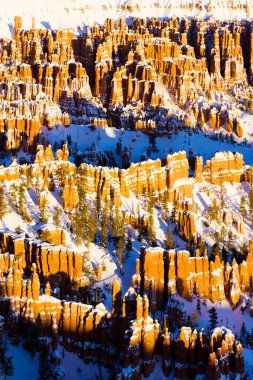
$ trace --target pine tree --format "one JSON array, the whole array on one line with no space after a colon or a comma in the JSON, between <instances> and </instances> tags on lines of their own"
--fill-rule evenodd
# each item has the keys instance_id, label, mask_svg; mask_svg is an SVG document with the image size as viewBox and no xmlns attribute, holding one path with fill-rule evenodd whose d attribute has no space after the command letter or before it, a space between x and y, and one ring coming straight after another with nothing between
<instances>
[{"instance_id":1,"label":"pine tree","mask_svg":"<svg viewBox=\"0 0 253 380\"><path fill-rule=\"evenodd\" d=\"M222 244L223 242L224 244L224 242L226 235L226 229L224 225L221 227L220 237L221 239Z\"/></svg>"},{"instance_id":2,"label":"pine tree","mask_svg":"<svg viewBox=\"0 0 253 380\"><path fill-rule=\"evenodd\" d=\"M41 221L46 223L47 222L49 217L48 214L48 201L45 196L44 198L43 196L43 202L40 212L41 210L41 214L40 219Z\"/></svg>"},{"instance_id":3,"label":"pine tree","mask_svg":"<svg viewBox=\"0 0 253 380\"><path fill-rule=\"evenodd\" d=\"M148 211L149 215L148 220L147 234L149 243L151 246L155 246L156 244L156 234L155 229L154 214L154 210L155 200L153 188L152 187L149 191L149 200Z\"/></svg>"},{"instance_id":4,"label":"pine tree","mask_svg":"<svg viewBox=\"0 0 253 380\"><path fill-rule=\"evenodd\" d=\"M242 216L244 221L245 221L245 220L247 213L246 205L246 201L244 196L242 196L240 202L240 212Z\"/></svg>"},{"instance_id":5,"label":"pine tree","mask_svg":"<svg viewBox=\"0 0 253 380\"><path fill-rule=\"evenodd\" d=\"M199 327L198 318L199 314L197 310L190 316L189 322L189 326L193 329L195 329Z\"/></svg>"},{"instance_id":6,"label":"pine tree","mask_svg":"<svg viewBox=\"0 0 253 380\"><path fill-rule=\"evenodd\" d=\"M242 245L242 247L240 251L240 252L243 257L242 259L244 259L242 260L246 259L249 252L249 250L248 245L246 241L244 241Z\"/></svg>"},{"instance_id":7,"label":"pine tree","mask_svg":"<svg viewBox=\"0 0 253 380\"><path fill-rule=\"evenodd\" d=\"M197 301L197 305L196 308L198 312L199 315L201 315L201 307L200 300L198 297Z\"/></svg>"},{"instance_id":8,"label":"pine tree","mask_svg":"<svg viewBox=\"0 0 253 380\"><path fill-rule=\"evenodd\" d=\"M107 236L109 225L109 207L107 199L106 201L103 210L102 214L101 229L101 243L105 248L107 241Z\"/></svg>"},{"instance_id":9,"label":"pine tree","mask_svg":"<svg viewBox=\"0 0 253 380\"><path fill-rule=\"evenodd\" d=\"M25 207L25 188L24 184L21 183L18 190L18 197L17 208L17 212L21 215L25 214L24 213Z\"/></svg>"},{"instance_id":10,"label":"pine tree","mask_svg":"<svg viewBox=\"0 0 253 380\"><path fill-rule=\"evenodd\" d=\"M204 254L206 250L206 248L207 246L205 241L201 239L198 243L199 253L199 254L201 257L205 255Z\"/></svg>"},{"instance_id":11,"label":"pine tree","mask_svg":"<svg viewBox=\"0 0 253 380\"><path fill-rule=\"evenodd\" d=\"M208 311L209 315L209 329L212 330L217 326L218 322L218 317L217 312L215 307L213 307Z\"/></svg>"},{"instance_id":12,"label":"pine tree","mask_svg":"<svg viewBox=\"0 0 253 380\"><path fill-rule=\"evenodd\" d=\"M240 334L240 340L242 344L245 344L246 336L247 332L245 322L243 322L241 327Z\"/></svg>"},{"instance_id":13,"label":"pine tree","mask_svg":"<svg viewBox=\"0 0 253 380\"><path fill-rule=\"evenodd\" d=\"M249 343L251 350L253 347L253 327L250 334Z\"/></svg>"},{"instance_id":14,"label":"pine tree","mask_svg":"<svg viewBox=\"0 0 253 380\"><path fill-rule=\"evenodd\" d=\"M96 209L97 215L100 215L101 207L101 196L100 192L97 192L96 197Z\"/></svg>"},{"instance_id":15,"label":"pine tree","mask_svg":"<svg viewBox=\"0 0 253 380\"><path fill-rule=\"evenodd\" d=\"M2 185L0 185L0 219L1 221L6 214L7 212L7 204L5 198L4 190L4 186Z\"/></svg>"},{"instance_id":16,"label":"pine tree","mask_svg":"<svg viewBox=\"0 0 253 380\"><path fill-rule=\"evenodd\" d=\"M125 245L124 238L122 237L120 237L117 243L117 253L118 263L121 270L122 267L123 257L125 249Z\"/></svg>"},{"instance_id":17,"label":"pine tree","mask_svg":"<svg viewBox=\"0 0 253 380\"><path fill-rule=\"evenodd\" d=\"M58 206L57 205L54 209L54 213L53 218L54 223L57 228L57 230L60 226L60 220L62 213L62 211L60 207Z\"/></svg>"},{"instance_id":18,"label":"pine tree","mask_svg":"<svg viewBox=\"0 0 253 380\"><path fill-rule=\"evenodd\" d=\"M249 193L249 208L251 223L253 227L253 190L252 187Z\"/></svg>"},{"instance_id":19,"label":"pine tree","mask_svg":"<svg viewBox=\"0 0 253 380\"><path fill-rule=\"evenodd\" d=\"M112 227L112 233L115 238L118 238L116 237L120 236L121 226L122 220L119 207L117 205L113 214Z\"/></svg>"},{"instance_id":20,"label":"pine tree","mask_svg":"<svg viewBox=\"0 0 253 380\"><path fill-rule=\"evenodd\" d=\"M76 244L80 246L83 242L84 238L84 236L88 236L89 228L89 219L90 217L89 206L86 200L87 199L82 199L80 198L78 206L75 211L72 218L72 229L76 236Z\"/></svg>"},{"instance_id":21,"label":"pine tree","mask_svg":"<svg viewBox=\"0 0 253 380\"><path fill-rule=\"evenodd\" d=\"M155 205L155 196L154 189L151 187L148 192L149 202L149 209L153 209Z\"/></svg>"},{"instance_id":22,"label":"pine tree","mask_svg":"<svg viewBox=\"0 0 253 380\"><path fill-rule=\"evenodd\" d=\"M220 258L221 254L220 249L218 244L216 243L211 247L210 252L210 260L214 261L215 260L215 256L219 256Z\"/></svg>"},{"instance_id":23,"label":"pine tree","mask_svg":"<svg viewBox=\"0 0 253 380\"><path fill-rule=\"evenodd\" d=\"M94 306L96 306L99 302L99 295L97 287L95 290L94 301Z\"/></svg>"},{"instance_id":24,"label":"pine tree","mask_svg":"<svg viewBox=\"0 0 253 380\"><path fill-rule=\"evenodd\" d=\"M126 249L128 256L130 252L131 252L132 248L132 240L130 231L128 229L127 233L126 244Z\"/></svg>"},{"instance_id":25,"label":"pine tree","mask_svg":"<svg viewBox=\"0 0 253 380\"><path fill-rule=\"evenodd\" d=\"M30 164L27 168L26 175L26 186L29 190L31 188L32 174L32 167Z\"/></svg>"},{"instance_id":26,"label":"pine tree","mask_svg":"<svg viewBox=\"0 0 253 380\"><path fill-rule=\"evenodd\" d=\"M89 247L90 243L95 242L96 235L98 228L98 215L96 209L92 210L94 211L91 210L88 222L88 230L87 243L87 247Z\"/></svg>"},{"instance_id":27,"label":"pine tree","mask_svg":"<svg viewBox=\"0 0 253 380\"><path fill-rule=\"evenodd\" d=\"M187 244L187 248L189 251L191 255L193 255L195 250L195 240L193 234L190 234Z\"/></svg>"},{"instance_id":28,"label":"pine tree","mask_svg":"<svg viewBox=\"0 0 253 380\"><path fill-rule=\"evenodd\" d=\"M163 215L163 219L166 220L169 218L169 214L168 199L168 191L164 191L161 204L162 202L163 213L164 211Z\"/></svg>"},{"instance_id":29,"label":"pine tree","mask_svg":"<svg viewBox=\"0 0 253 380\"><path fill-rule=\"evenodd\" d=\"M173 223L175 223L177 214L178 207L178 203L175 199L173 202L173 206L171 214L171 219Z\"/></svg>"},{"instance_id":30,"label":"pine tree","mask_svg":"<svg viewBox=\"0 0 253 380\"><path fill-rule=\"evenodd\" d=\"M9 356L8 353L8 343L7 336L5 333L1 336L0 345L0 373L1 371L3 375L5 380L6 380L6 378L13 375L13 372L14 368L12 362L12 356Z\"/></svg>"},{"instance_id":31,"label":"pine tree","mask_svg":"<svg viewBox=\"0 0 253 380\"><path fill-rule=\"evenodd\" d=\"M174 249L175 247L174 237L173 234L170 229L167 229L166 237L164 241L166 248L167 249Z\"/></svg>"}]
</instances>

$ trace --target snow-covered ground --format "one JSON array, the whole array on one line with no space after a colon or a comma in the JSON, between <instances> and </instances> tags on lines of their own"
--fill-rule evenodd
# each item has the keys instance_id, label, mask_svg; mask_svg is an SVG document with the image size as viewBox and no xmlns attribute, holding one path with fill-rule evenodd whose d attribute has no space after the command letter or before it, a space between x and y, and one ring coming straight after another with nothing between
<instances>
[{"instance_id":1,"label":"snow-covered ground","mask_svg":"<svg viewBox=\"0 0 253 380\"><path fill-rule=\"evenodd\" d=\"M250 191L250 185L246 182L232 184L227 182L221 187L218 185L213 185L204 182L200 184L195 184L194 189L194 202L196 206L196 214L195 221L196 229L199 235L202 236L209 245L213 245L215 241L211 233L218 231L220 232L222 226L226 226L222 223L208 221L210 224L207 228L204 223L206 220L208 207L212 207L214 198L220 201L221 190L223 196L225 207L224 205L224 210L233 211L235 220L240 219L240 202L242 197L245 197L247 210L249 208L248 201L248 195ZM238 234L234 226L230 227L226 227L226 234L230 230L236 235L236 239L234 243L237 247L241 247L244 241L249 241L253 239L253 234L252 227L249 215L246 216L245 223L245 230L244 234Z\"/></svg>"},{"instance_id":2,"label":"snow-covered ground","mask_svg":"<svg viewBox=\"0 0 253 380\"><path fill-rule=\"evenodd\" d=\"M7 378L15 380L22 380L27 379L34 380L38 378L39 358L39 354L37 353L32 360L32 358L30 353L24 349L22 343L16 346L10 344L8 347L8 353L13 357L12 362L14 367L14 371L13 375ZM90 380L99 379L100 377L99 368L97 364L86 364L75 354L64 350L64 354L62 355L63 351L62 347L58 346L58 352L63 356L62 363L64 370L66 380L79 380L83 379ZM101 367L101 374L104 380L109 378L108 372L105 368Z\"/></svg>"},{"instance_id":3,"label":"snow-covered ground","mask_svg":"<svg viewBox=\"0 0 253 380\"><path fill-rule=\"evenodd\" d=\"M1 14L0 32L1 36L10 37L13 29L13 20L16 15L23 17L23 23L25 28L30 28L32 24L32 16L35 16L35 26L42 28L64 28L71 27L75 29L79 26L88 25L93 25L94 22L103 23L106 18L114 18L114 19L134 17L157 17L161 18L166 17L185 17L190 18L194 17L204 18L208 18L212 17L219 20L235 19L243 19L248 17L244 7L232 9L227 9L225 1L209 0L161 0L156 2L152 0L96 0L92 1L86 0L45 0L42 2L38 0L28 0L21 2L14 0L4 1L0 0ZM252 0L235 0L235 4L249 5L249 17L253 17ZM194 7L190 9L184 6L189 4L202 5L199 7ZM132 6L131 12L126 6ZM206 7L210 4L212 5L212 9Z\"/></svg>"},{"instance_id":4,"label":"snow-covered ground","mask_svg":"<svg viewBox=\"0 0 253 380\"><path fill-rule=\"evenodd\" d=\"M67 142L67 136L71 136L72 143L76 143L78 151L84 152L91 148L95 152L113 151L115 159L120 168L122 164L121 156L116 154L116 143L121 141L122 147L121 151L123 152L124 147L128 147L132 152L130 161L135 163L140 161L142 154L146 155L149 145L149 139L147 135L140 131L121 130L108 127L104 129L99 127L95 129L85 125L80 125L72 124L67 128L61 125L49 131L45 126L41 133L53 147L55 142ZM251 146L240 144L215 140L200 133L194 133L190 136L187 131L178 131L178 133L173 135L172 138L164 137L161 138L157 137L156 142L157 152L151 152L151 159L164 158L171 152L175 152L184 150L188 153L191 148L195 154L203 157L204 162L214 156L217 151L236 151L243 154L244 160L247 165L253 163L253 150Z\"/></svg>"}]
</instances>

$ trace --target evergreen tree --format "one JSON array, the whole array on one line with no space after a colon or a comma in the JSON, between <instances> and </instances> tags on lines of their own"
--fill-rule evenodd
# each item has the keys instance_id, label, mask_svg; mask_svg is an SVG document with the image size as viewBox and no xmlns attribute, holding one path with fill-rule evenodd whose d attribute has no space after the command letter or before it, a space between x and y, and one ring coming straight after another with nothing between
<instances>
[{"instance_id":1,"label":"evergreen tree","mask_svg":"<svg viewBox=\"0 0 253 380\"><path fill-rule=\"evenodd\" d=\"M201 307L200 300L198 297L197 301L197 305L196 308L198 312L199 315L201 315Z\"/></svg>"},{"instance_id":2,"label":"evergreen tree","mask_svg":"<svg viewBox=\"0 0 253 380\"><path fill-rule=\"evenodd\" d=\"M187 243L187 248L192 256L194 254L195 246L195 240L193 234L190 234L189 239Z\"/></svg>"},{"instance_id":3,"label":"evergreen tree","mask_svg":"<svg viewBox=\"0 0 253 380\"><path fill-rule=\"evenodd\" d=\"M199 314L197 310L190 316L189 315L188 323L189 321L189 326L193 329L195 329L199 327L198 318Z\"/></svg>"},{"instance_id":4,"label":"evergreen tree","mask_svg":"<svg viewBox=\"0 0 253 380\"><path fill-rule=\"evenodd\" d=\"M245 344L246 336L247 332L245 322L243 322L241 327L240 334L240 340L242 344Z\"/></svg>"},{"instance_id":5,"label":"evergreen tree","mask_svg":"<svg viewBox=\"0 0 253 380\"><path fill-rule=\"evenodd\" d=\"M205 241L201 239L198 243L199 253L201 257L205 255L204 254L206 250L207 246Z\"/></svg>"},{"instance_id":6,"label":"evergreen tree","mask_svg":"<svg viewBox=\"0 0 253 380\"><path fill-rule=\"evenodd\" d=\"M240 212L243 218L243 220L245 220L247 213L246 205L246 201L244 196L242 196L240 202Z\"/></svg>"},{"instance_id":7,"label":"evergreen tree","mask_svg":"<svg viewBox=\"0 0 253 380\"><path fill-rule=\"evenodd\" d=\"M88 225L88 230L87 243L87 247L89 247L90 243L95 242L96 235L98 228L98 215L96 210L95 208L92 212L92 209L89 216Z\"/></svg>"},{"instance_id":8,"label":"evergreen tree","mask_svg":"<svg viewBox=\"0 0 253 380\"><path fill-rule=\"evenodd\" d=\"M163 218L165 221L169 218L169 214L168 199L168 191L164 191L161 204L162 202L163 214Z\"/></svg>"},{"instance_id":9,"label":"evergreen tree","mask_svg":"<svg viewBox=\"0 0 253 380\"><path fill-rule=\"evenodd\" d=\"M0 219L1 221L6 214L7 212L7 203L5 199L4 186L2 185L0 185Z\"/></svg>"},{"instance_id":10,"label":"evergreen tree","mask_svg":"<svg viewBox=\"0 0 253 380\"><path fill-rule=\"evenodd\" d=\"M13 375L13 372L14 368L12 362L12 356L9 356L7 350L8 352L8 341L6 333L5 333L1 336L0 341L0 373L1 371L3 375L5 380L6 380L6 378Z\"/></svg>"},{"instance_id":11,"label":"evergreen tree","mask_svg":"<svg viewBox=\"0 0 253 380\"><path fill-rule=\"evenodd\" d=\"M150 210L149 216L149 220L147 230L148 239L149 243L151 246L155 246L156 244L156 234L154 224L154 214L153 210Z\"/></svg>"},{"instance_id":12,"label":"evergreen tree","mask_svg":"<svg viewBox=\"0 0 253 380\"><path fill-rule=\"evenodd\" d=\"M156 233L155 229L154 212L155 198L153 189L152 187L149 191L149 200L148 211L149 215L148 220L147 234L149 243L151 246L155 246L156 244Z\"/></svg>"},{"instance_id":13,"label":"evergreen tree","mask_svg":"<svg viewBox=\"0 0 253 380\"><path fill-rule=\"evenodd\" d=\"M120 236L121 236L122 228L122 219L119 207L117 205L113 214L112 227L112 233L115 239L116 238Z\"/></svg>"},{"instance_id":14,"label":"evergreen tree","mask_svg":"<svg viewBox=\"0 0 253 380\"><path fill-rule=\"evenodd\" d=\"M98 288L95 289L94 302L94 306L96 306L99 302L99 297Z\"/></svg>"},{"instance_id":15,"label":"evergreen tree","mask_svg":"<svg viewBox=\"0 0 253 380\"><path fill-rule=\"evenodd\" d=\"M124 256L125 246L124 238L122 237L121 236L118 240L117 245L117 250L116 248L117 254L118 262L120 269L122 268L123 256Z\"/></svg>"},{"instance_id":16,"label":"evergreen tree","mask_svg":"<svg viewBox=\"0 0 253 380\"><path fill-rule=\"evenodd\" d=\"M45 196L43 199L43 203L40 212L41 210L41 214L40 219L41 221L46 223L47 222L49 217L48 214L48 201Z\"/></svg>"},{"instance_id":17,"label":"evergreen tree","mask_svg":"<svg viewBox=\"0 0 253 380\"><path fill-rule=\"evenodd\" d=\"M165 240L164 241L166 248L167 249L174 249L175 247L174 237L173 234L170 229L167 229L166 236Z\"/></svg>"},{"instance_id":18,"label":"evergreen tree","mask_svg":"<svg viewBox=\"0 0 253 380\"><path fill-rule=\"evenodd\" d=\"M101 207L101 194L98 192L97 191L96 198L96 209L97 215L100 215Z\"/></svg>"},{"instance_id":19,"label":"evergreen tree","mask_svg":"<svg viewBox=\"0 0 253 380\"><path fill-rule=\"evenodd\" d=\"M17 208L17 212L21 215L25 214L24 213L25 207L25 188L24 184L21 183L18 190L18 197Z\"/></svg>"},{"instance_id":20,"label":"evergreen tree","mask_svg":"<svg viewBox=\"0 0 253 380\"><path fill-rule=\"evenodd\" d=\"M142 225L140 225L138 229L138 235L137 240L141 243L143 239L144 235L144 229Z\"/></svg>"},{"instance_id":21,"label":"evergreen tree","mask_svg":"<svg viewBox=\"0 0 253 380\"><path fill-rule=\"evenodd\" d=\"M209 315L209 329L212 330L217 326L218 322L218 317L217 312L215 307L213 307L208 311Z\"/></svg>"},{"instance_id":22,"label":"evergreen tree","mask_svg":"<svg viewBox=\"0 0 253 380\"><path fill-rule=\"evenodd\" d=\"M248 244L247 244L245 240L242 245L242 247L240 251L241 255L243 256L242 259L242 260L246 259L249 252Z\"/></svg>"},{"instance_id":23,"label":"evergreen tree","mask_svg":"<svg viewBox=\"0 0 253 380\"><path fill-rule=\"evenodd\" d=\"M226 227L224 225L221 227L220 238L222 243L224 243L224 242L226 235Z\"/></svg>"},{"instance_id":24,"label":"evergreen tree","mask_svg":"<svg viewBox=\"0 0 253 380\"><path fill-rule=\"evenodd\" d=\"M249 339L249 343L251 350L253 347L253 328L252 328Z\"/></svg>"},{"instance_id":25,"label":"evergreen tree","mask_svg":"<svg viewBox=\"0 0 253 380\"><path fill-rule=\"evenodd\" d=\"M127 255L129 255L130 251L131 253L132 247L132 240L130 231L128 229L127 234L126 243L126 247Z\"/></svg>"},{"instance_id":26,"label":"evergreen tree","mask_svg":"<svg viewBox=\"0 0 253 380\"><path fill-rule=\"evenodd\" d=\"M210 260L213 261L215 260L215 256L219 256L220 258L221 254L220 249L218 244L216 243L211 247L210 252Z\"/></svg>"},{"instance_id":27,"label":"evergreen tree","mask_svg":"<svg viewBox=\"0 0 253 380\"><path fill-rule=\"evenodd\" d=\"M62 216L62 211L60 207L58 206L57 205L54 209L54 211L53 220L56 227L59 228L61 223L60 222L61 214Z\"/></svg>"},{"instance_id":28,"label":"evergreen tree","mask_svg":"<svg viewBox=\"0 0 253 380\"><path fill-rule=\"evenodd\" d=\"M102 214L101 227L101 243L105 248L107 240L107 236L109 225L109 207L107 199L106 201L103 210Z\"/></svg>"},{"instance_id":29,"label":"evergreen tree","mask_svg":"<svg viewBox=\"0 0 253 380\"><path fill-rule=\"evenodd\" d=\"M81 245L84 239L85 238L83 237L88 235L90 214L89 209L90 208L85 198L79 198L79 202L78 206L75 211L72 218L72 229L76 236L76 243L77 245ZM79 188L80 192L84 191L82 190L84 189L80 190L82 188L80 186Z\"/></svg>"},{"instance_id":30,"label":"evergreen tree","mask_svg":"<svg viewBox=\"0 0 253 380\"><path fill-rule=\"evenodd\" d=\"M249 193L249 208L251 223L253 227L253 190L252 187Z\"/></svg>"},{"instance_id":31,"label":"evergreen tree","mask_svg":"<svg viewBox=\"0 0 253 380\"><path fill-rule=\"evenodd\" d=\"M178 207L178 203L175 199L173 202L173 206L171 214L171 219L173 223L175 223L177 214Z\"/></svg>"},{"instance_id":32,"label":"evergreen tree","mask_svg":"<svg viewBox=\"0 0 253 380\"><path fill-rule=\"evenodd\" d=\"M27 168L26 175L26 186L29 190L31 188L32 174L32 167L30 164Z\"/></svg>"},{"instance_id":33,"label":"evergreen tree","mask_svg":"<svg viewBox=\"0 0 253 380\"><path fill-rule=\"evenodd\" d=\"M87 276L91 284L95 282L96 276L95 277L95 272L90 262L90 255L89 251L85 251L87 252L83 252L82 261L82 270L83 274Z\"/></svg>"}]
</instances>

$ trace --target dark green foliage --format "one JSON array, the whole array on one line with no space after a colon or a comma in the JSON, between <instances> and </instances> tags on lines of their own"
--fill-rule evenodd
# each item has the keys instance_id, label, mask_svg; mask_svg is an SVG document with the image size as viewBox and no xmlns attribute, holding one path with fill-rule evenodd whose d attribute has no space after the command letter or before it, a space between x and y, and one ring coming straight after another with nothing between
<instances>
[{"instance_id":1,"label":"dark green foliage","mask_svg":"<svg viewBox=\"0 0 253 380\"><path fill-rule=\"evenodd\" d=\"M44 349L40 352L39 357L39 363L38 376L38 380L46 380L50 379L50 355L49 350L45 349Z\"/></svg>"},{"instance_id":2,"label":"dark green foliage","mask_svg":"<svg viewBox=\"0 0 253 380\"><path fill-rule=\"evenodd\" d=\"M213 307L208 311L209 315L209 329L212 330L216 327L217 327L218 321L218 317L217 312L215 307Z\"/></svg>"},{"instance_id":3,"label":"dark green foliage","mask_svg":"<svg viewBox=\"0 0 253 380\"><path fill-rule=\"evenodd\" d=\"M8 342L6 334L5 334L1 337L0 346L0 367L5 379L8 377L13 375L14 368L12 362L12 356L9 356L7 350L8 352Z\"/></svg>"},{"instance_id":4,"label":"dark green foliage","mask_svg":"<svg viewBox=\"0 0 253 380\"><path fill-rule=\"evenodd\" d=\"M132 240L130 231L127 231L126 245L125 243L127 253L129 256L130 251L131 253L132 247Z\"/></svg>"}]
</instances>

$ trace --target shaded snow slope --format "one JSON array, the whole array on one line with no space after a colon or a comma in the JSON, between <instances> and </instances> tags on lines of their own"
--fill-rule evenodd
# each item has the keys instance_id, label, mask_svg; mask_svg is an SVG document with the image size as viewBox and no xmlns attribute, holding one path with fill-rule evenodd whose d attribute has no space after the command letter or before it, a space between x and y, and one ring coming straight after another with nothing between
<instances>
[{"instance_id":1,"label":"shaded snow slope","mask_svg":"<svg viewBox=\"0 0 253 380\"><path fill-rule=\"evenodd\" d=\"M141 161L141 156L147 153L147 149L150 144L147 135L141 131L137 131L121 130L107 127L106 129L98 128L92 130L86 125L81 125L72 124L67 128L62 126L49 130L45 126L42 130L41 135L53 146L55 142L63 142L67 141L67 136L71 136L72 143L77 144L77 149L83 153L88 149L92 149L96 153L108 151L112 150L116 161L120 168L122 164L122 157L116 154L116 145L121 139L122 147L122 152L126 146L132 150L130 162L136 163ZM195 155L199 155L203 157L204 162L214 156L217 151L236 151L243 154L245 164L251 164L253 157L252 144L247 146L214 140L209 137L199 133L194 133L190 137L186 131L180 131L170 139L166 137L156 139L157 151L151 153L151 159L164 158L171 152L175 152L181 150L185 150L188 154L191 149Z\"/></svg>"}]
</instances>

